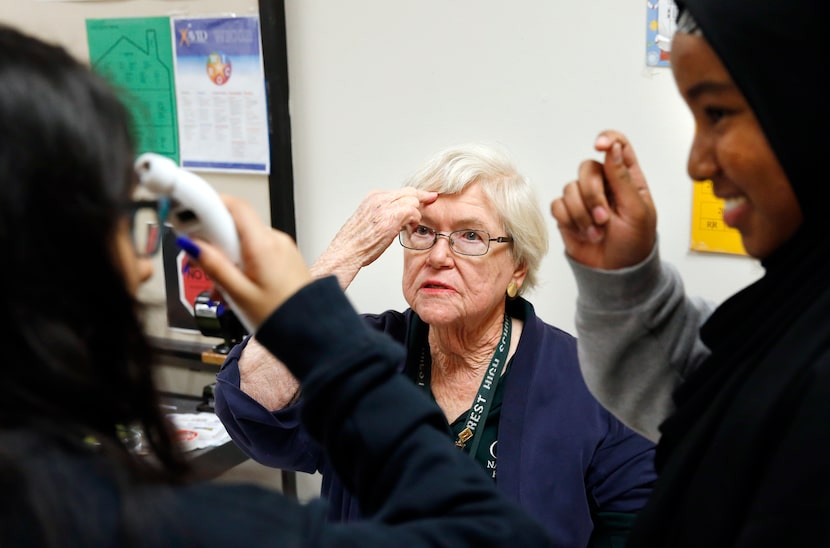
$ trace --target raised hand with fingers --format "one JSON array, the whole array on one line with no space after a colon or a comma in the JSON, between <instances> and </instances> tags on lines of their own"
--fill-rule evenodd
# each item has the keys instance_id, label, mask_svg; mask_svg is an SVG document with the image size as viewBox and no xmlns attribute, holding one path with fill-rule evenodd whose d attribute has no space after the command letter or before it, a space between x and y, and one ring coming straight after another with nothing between
<instances>
[{"instance_id":1,"label":"raised hand with fingers","mask_svg":"<svg viewBox=\"0 0 830 548\"><path fill-rule=\"evenodd\" d=\"M419 222L421 215L421 206L434 202L438 196L437 192L424 191L410 187L406 187L393 191L374 191L369 193L337 233L326 250L310 268L314 276L336 275L342 288L346 289L361 268L374 262L392 243L405 225Z\"/></svg>"},{"instance_id":2,"label":"raised hand with fingers","mask_svg":"<svg viewBox=\"0 0 830 548\"><path fill-rule=\"evenodd\" d=\"M635 265L647 257L656 243L656 212L646 180L641 170L632 146L624 134L613 130L601 132L594 143L595 149L605 155L604 161L586 160L580 164L578 178L565 186L562 196L552 201L551 212L556 221L568 255L574 260L589 267L612 270Z\"/></svg>"}]
</instances>

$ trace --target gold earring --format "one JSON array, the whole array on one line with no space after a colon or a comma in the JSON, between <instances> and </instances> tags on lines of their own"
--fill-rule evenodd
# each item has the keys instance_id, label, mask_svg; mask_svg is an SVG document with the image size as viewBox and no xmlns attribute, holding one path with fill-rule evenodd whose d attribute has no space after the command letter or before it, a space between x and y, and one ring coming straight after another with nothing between
<instances>
[{"instance_id":1,"label":"gold earring","mask_svg":"<svg viewBox=\"0 0 830 548\"><path fill-rule=\"evenodd\" d=\"M516 297L518 293L518 289L519 289L515 281L516 280L511 280L507 287L507 293L508 297L512 298Z\"/></svg>"}]
</instances>

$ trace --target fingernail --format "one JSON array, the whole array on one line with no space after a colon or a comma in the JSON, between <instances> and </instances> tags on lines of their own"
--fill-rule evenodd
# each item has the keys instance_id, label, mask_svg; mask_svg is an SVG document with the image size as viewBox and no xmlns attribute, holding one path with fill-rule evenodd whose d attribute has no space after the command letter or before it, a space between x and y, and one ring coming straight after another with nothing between
<instances>
[{"instance_id":1,"label":"fingernail","mask_svg":"<svg viewBox=\"0 0 830 548\"><path fill-rule=\"evenodd\" d=\"M601 135L596 139L595 144L595 146L600 147L604 147L608 145L610 141L608 137L605 135Z\"/></svg>"},{"instance_id":2,"label":"fingernail","mask_svg":"<svg viewBox=\"0 0 830 548\"><path fill-rule=\"evenodd\" d=\"M178 236L176 239L176 244L191 257L198 260L200 253L200 249L193 241L188 238L184 236Z\"/></svg>"},{"instance_id":3,"label":"fingernail","mask_svg":"<svg viewBox=\"0 0 830 548\"><path fill-rule=\"evenodd\" d=\"M616 142L612 145L612 157L613 161L617 164L622 164L623 160L622 159L622 154L621 147L620 143Z\"/></svg>"},{"instance_id":4,"label":"fingernail","mask_svg":"<svg viewBox=\"0 0 830 548\"><path fill-rule=\"evenodd\" d=\"M601 224L605 223L609 217L608 212L605 207L599 206L595 206L592 211L592 216L595 223Z\"/></svg>"}]
</instances>

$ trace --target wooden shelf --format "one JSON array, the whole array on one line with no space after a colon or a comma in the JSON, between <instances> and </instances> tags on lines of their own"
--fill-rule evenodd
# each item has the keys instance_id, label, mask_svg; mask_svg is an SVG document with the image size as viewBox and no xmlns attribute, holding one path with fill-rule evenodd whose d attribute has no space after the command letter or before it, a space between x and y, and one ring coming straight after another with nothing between
<instances>
[{"instance_id":1,"label":"wooden shelf","mask_svg":"<svg viewBox=\"0 0 830 548\"><path fill-rule=\"evenodd\" d=\"M153 348L157 353L163 365L178 367L194 370L212 372L217 372L224 362L226 355L216 352L211 345L151 336L149 339Z\"/></svg>"}]
</instances>

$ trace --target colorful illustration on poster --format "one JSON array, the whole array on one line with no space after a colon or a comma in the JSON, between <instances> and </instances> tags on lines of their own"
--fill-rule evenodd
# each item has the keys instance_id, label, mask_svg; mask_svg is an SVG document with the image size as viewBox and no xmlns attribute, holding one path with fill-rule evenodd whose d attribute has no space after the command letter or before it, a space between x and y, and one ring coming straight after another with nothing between
<instances>
[{"instance_id":1,"label":"colorful illustration on poster","mask_svg":"<svg viewBox=\"0 0 830 548\"><path fill-rule=\"evenodd\" d=\"M230 58L223 54L218 52L213 52L208 56L207 67L207 72L208 76L215 85L220 86L226 83L230 80L232 72L232 64Z\"/></svg>"},{"instance_id":2,"label":"colorful illustration on poster","mask_svg":"<svg viewBox=\"0 0 830 548\"><path fill-rule=\"evenodd\" d=\"M646 48L646 61L648 66L669 66L669 59L671 40L675 30L677 9L674 0L647 0L647 25Z\"/></svg>"}]
</instances>

